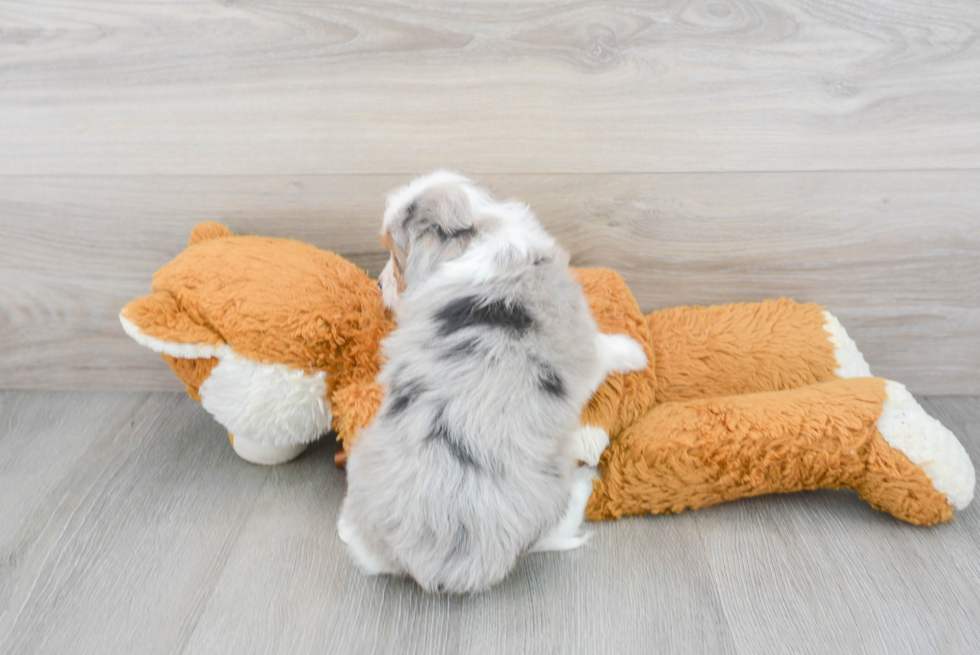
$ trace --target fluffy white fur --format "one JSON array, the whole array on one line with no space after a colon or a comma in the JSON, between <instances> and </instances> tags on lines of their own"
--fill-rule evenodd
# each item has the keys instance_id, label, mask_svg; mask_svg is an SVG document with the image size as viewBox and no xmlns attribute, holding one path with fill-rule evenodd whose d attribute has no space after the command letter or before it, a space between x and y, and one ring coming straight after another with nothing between
<instances>
[{"instance_id":1,"label":"fluffy white fur","mask_svg":"<svg viewBox=\"0 0 980 655\"><path fill-rule=\"evenodd\" d=\"M601 369L606 372L621 371L636 371L643 370L647 365L648 361L641 345L635 340L627 335L622 334L610 335L598 333L596 337L596 348L599 355ZM593 393L607 376L603 375L599 379L597 385L592 389Z\"/></svg>"},{"instance_id":2,"label":"fluffy white fur","mask_svg":"<svg viewBox=\"0 0 980 655\"><path fill-rule=\"evenodd\" d=\"M837 365L835 373L839 378L853 378L872 377L870 368L856 344L849 336L844 328L836 317L824 309L823 314L825 319L824 328L829 334L828 339L834 344L834 354Z\"/></svg>"},{"instance_id":3,"label":"fluffy white fur","mask_svg":"<svg viewBox=\"0 0 980 655\"><path fill-rule=\"evenodd\" d=\"M581 461L590 466L597 466L601 456L610 443L608 434L604 429L587 424L574 431L572 436L573 454L577 460Z\"/></svg>"},{"instance_id":4,"label":"fluffy white fur","mask_svg":"<svg viewBox=\"0 0 980 655\"><path fill-rule=\"evenodd\" d=\"M579 453L594 461L603 447L597 434L575 435L583 405L609 372L636 370L648 365L641 346L627 337L599 335L580 286L567 268L567 257L524 204L496 200L484 189L457 173L440 172L418 179L390 195L382 229L393 254L380 278L384 302L396 312L398 327L383 344L386 360L378 380L387 388L380 412L348 456L348 492L338 522L338 534L365 573L405 573L428 590L462 593L480 591L503 579L523 553L574 548L586 541L579 528L592 487L591 471L574 472Z\"/></svg>"},{"instance_id":5,"label":"fluffy white fur","mask_svg":"<svg viewBox=\"0 0 980 655\"><path fill-rule=\"evenodd\" d=\"M391 574L400 572L396 566L377 555L361 537L358 531L349 519L349 514L342 511L339 516L337 526L338 536L347 547L352 558L364 574L371 575Z\"/></svg>"},{"instance_id":6,"label":"fluffy white fur","mask_svg":"<svg viewBox=\"0 0 980 655\"><path fill-rule=\"evenodd\" d=\"M325 372L310 374L278 364L258 363L231 353L223 356L200 387L201 405L237 438L268 446L287 447L314 441L330 428L331 420L329 402L325 400L327 390Z\"/></svg>"},{"instance_id":7,"label":"fluffy white fur","mask_svg":"<svg viewBox=\"0 0 980 655\"><path fill-rule=\"evenodd\" d=\"M593 480L598 477L597 470L587 466L581 466L576 472L567 509L565 515L555 528L547 535L536 543L529 552L563 551L578 548L587 542L591 533L582 533L580 528L588 501L593 491Z\"/></svg>"},{"instance_id":8,"label":"fluffy white fur","mask_svg":"<svg viewBox=\"0 0 980 655\"><path fill-rule=\"evenodd\" d=\"M902 384L888 380L886 384L887 397L877 424L879 432L890 445L904 453L912 463L922 468L932 482L936 490L944 494L955 508L962 510L972 501L975 487L975 472L971 461L963 446L949 430L933 417L929 416Z\"/></svg>"}]
</instances>

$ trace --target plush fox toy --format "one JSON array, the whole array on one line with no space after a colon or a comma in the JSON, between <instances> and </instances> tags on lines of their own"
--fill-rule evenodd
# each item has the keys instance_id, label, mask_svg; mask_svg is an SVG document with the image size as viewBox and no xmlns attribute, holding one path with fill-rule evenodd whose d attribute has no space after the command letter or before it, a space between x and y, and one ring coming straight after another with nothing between
<instances>
[{"instance_id":1,"label":"plush fox toy","mask_svg":"<svg viewBox=\"0 0 980 655\"><path fill-rule=\"evenodd\" d=\"M601 468L586 514L593 520L649 513L677 513L747 496L821 488L851 488L875 507L905 521L924 526L948 520L972 501L975 477L971 460L954 435L923 410L900 383L872 377L866 362L837 320L818 306L783 300L710 307L680 307L644 315L620 276L603 268L576 270L601 331L627 334L644 344L650 364L645 371L608 377L583 413L584 460ZM266 465L288 461L332 428L348 451L379 408L383 391L375 381L381 362L380 342L394 326L383 307L375 281L342 257L296 241L234 235L224 226L208 222L194 228L188 248L154 275L151 294L128 303L119 316L129 336L164 357L195 399L228 430L235 451L245 460Z\"/></svg>"}]
</instances>

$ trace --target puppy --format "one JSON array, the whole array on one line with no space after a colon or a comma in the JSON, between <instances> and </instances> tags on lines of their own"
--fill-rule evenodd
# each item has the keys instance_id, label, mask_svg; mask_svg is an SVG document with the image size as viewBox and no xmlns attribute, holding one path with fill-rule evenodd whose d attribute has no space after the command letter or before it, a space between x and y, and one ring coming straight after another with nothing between
<instances>
[{"instance_id":1,"label":"puppy","mask_svg":"<svg viewBox=\"0 0 980 655\"><path fill-rule=\"evenodd\" d=\"M496 201L488 192L460 174L438 172L418 179L389 195L381 239L392 254L379 280L383 295L399 323L383 344L386 361L378 378L387 390L376 420L363 431L347 462L348 490L339 516L338 533L364 572L408 574L428 591L463 593L483 591L506 576L524 552L575 548L585 542L578 530L592 489L591 468L577 471L574 439L583 405L609 372L643 369L648 362L640 345L628 337L599 335L580 286L568 269L568 258L525 204Z\"/></svg>"}]
</instances>

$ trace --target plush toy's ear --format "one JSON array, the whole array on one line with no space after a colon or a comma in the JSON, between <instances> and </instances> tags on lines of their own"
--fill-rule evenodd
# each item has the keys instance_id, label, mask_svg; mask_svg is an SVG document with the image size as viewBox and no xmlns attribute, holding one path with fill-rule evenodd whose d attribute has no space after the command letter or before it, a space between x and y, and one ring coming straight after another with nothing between
<instances>
[{"instance_id":1,"label":"plush toy's ear","mask_svg":"<svg viewBox=\"0 0 980 655\"><path fill-rule=\"evenodd\" d=\"M194 321L179 307L175 298L168 292L159 291L132 301L123 308L119 316L122 326L129 336L142 345L158 353L175 357L192 359L213 357L216 350L225 343L220 336L208 328Z\"/></svg>"},{"instance_id":2,"label":"plush toy's ear","mask_svg":"<svg viewBox=\"0 0 980 655\"><path fill-rule=\"evenodd\" d=\"M208 221L195 226L192 231L189 240L189 245L194 245L203 241L219 238L234 236L230 229L218 223L212 221Z\"/></svg>"}]
</instances>

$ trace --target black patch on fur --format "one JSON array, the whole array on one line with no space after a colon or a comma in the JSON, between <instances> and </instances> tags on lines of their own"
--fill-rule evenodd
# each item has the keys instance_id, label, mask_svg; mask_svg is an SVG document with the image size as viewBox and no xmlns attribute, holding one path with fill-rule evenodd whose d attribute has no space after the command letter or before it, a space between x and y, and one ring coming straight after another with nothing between
<instances>
[{"instance_id":1,"label":"black patch on fur","mask_svg":"<svg viewBox=\"0 0 980 655\"><path fill-rule=\"evenodd\" d=\"M565 394L564 382L552 366L546 364L540 364L538 386L546 393L556 398L562 398Z\"/></svg>"},{"instance_id":2,"label":"black patch on fur","mask_svg":"<svg viewBox=\"0 0 980 655\"><path fill-rule=\"evenodd\" d=\"M553 463L548 463L543 470L545 475L552 478L558 479L562 479L562 474L557 465Z\"/></svg>"},{"instance_id":3,"label":"black patch on fur","mask_svg":"<svg viewBox=\"0 0 980 655\"><path fill-rule=\"evenodd\" d=\"M452 360L461 360L477 353L478 349L479 339L475 338L468 338L456 343L445 344L441 349L439 359L443 361Z\"/></svg>"},{"instance_id":4,"label":"black patch on fur","mask_svg":"<svg viewBox=\"0 0 980 655\"><path fill-rule=\"evenodd\" d=\"M471 226L454 230L448 231L438 224L426 219L424 212L420 215L417 201L414 201L406 207L403 228L407 228L412 223L421 218L422 221L417 229L422 233L433 232L441 241L445 242L457 239L469 239L475 236L477 232L475 227Z\"/></svg>"},{"instance_id":5,"label":"black patch on fur","mask_svg":"<svg viewBox=\"0 0 980 655\"><path fill-rule=\"evenodd\" d=\"M401 384L393 384L391 390L391 395L392 399L386 410L386 415L391 417L396 416L404 412L419 395L425 391L424 385L419 381L415 380L403 385Z\"/></svg>"},{"instance_id":6,"label":"black patch on fur","mask_svg":"<svg viewBox=\"0 0 980 655\"><path fill-rule=\"evenodd\" d=\"M472 226L448 232L439 225L434 225L432 229L433 229L439 239L444 242L457 239L469 239L476 235L476 229Z\"/></svg>"},{"instance_id":7,"label":"black patch on fur","mask_svg":"<svg viewBox=\"0 0 980 655\"><path fill-rule=\"evenodd\" d=\"M439 329L439 336L445 337L466 328L480 325L504 329L519 334L526 333L532 326L533 320L527 308L520 304L509 304L502 300L495 300L482 303L480 297L468 296L450 302L437 313L436 317L442 324Z\"/></svg>"},{"instance_id":8,"label":"black patch on fur","mask_svg":"<svg viewBox=\"0 0 980 655\"><path fill-rule=\"evenodd\" d=\"M466 447L457 440L448 427L441 411L440 411L430 432L426 439L428 441L446 448L449 452L461 465L479 470L482 468Z\"/></svg>"},{"instance_id":9,"label":"black patch on fur","mask_svg":"<svg viewBox=\"0 0 980 655\"><path fill-rule=\"evenodd\" d=\"M413 202L409 204L405 211L405 220L403 225L407 225L408 223L416 218L417 206L417 202L413 201Z\"/></svg>"},{"instance_id":10,"label":"black patch on fur","mask_svg":"<svg viewBox=\"0 0 980 655\"><path fill-rule=\"evenodd\" d=\"M469 533L467 527L461 523L455 532L453 546L447 558L447 562L464 554L469 551Z\"/></svg>"}]
</instances>

